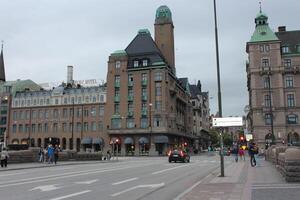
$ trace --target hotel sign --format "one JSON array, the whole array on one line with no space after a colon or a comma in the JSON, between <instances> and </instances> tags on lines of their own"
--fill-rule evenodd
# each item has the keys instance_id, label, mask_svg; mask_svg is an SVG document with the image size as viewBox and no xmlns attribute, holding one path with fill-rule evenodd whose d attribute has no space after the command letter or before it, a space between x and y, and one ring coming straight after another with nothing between
<instances>
[{"instance_id":1,"label":"hotel sign","mask_svg":"<svg viewBox=\"0 0 300 200\"><path fill-rule=\"evenodd\" d=\"M243 121L242 117L227 117L223 118L213 118L213 122L212 122L213 127L224 127L239 126L243 126Z\"/></svg>"}]
</instances>

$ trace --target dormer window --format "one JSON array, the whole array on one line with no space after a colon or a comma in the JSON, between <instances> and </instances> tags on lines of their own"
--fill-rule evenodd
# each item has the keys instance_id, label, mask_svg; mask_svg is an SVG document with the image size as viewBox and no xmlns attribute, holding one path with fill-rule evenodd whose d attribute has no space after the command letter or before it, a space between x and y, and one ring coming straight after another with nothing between
<instances>
[{"instance_id":1,"label":"dormer window","mask_svg":"<svg viewBox=\"0 0 300 200\"><path fill-rule=\"evenodd\" d=\"M120 61L116 61L115 68L118 69L121 67L121 62Z\"/></svg>"},{"instance_id":2,"label":"dormer window","mask_svg":"<svg viewBox=\"0 0 300 200\"><path fill-rule=\"evenodd\" d=\"M138 67L139 65L139 61L137 60L135 60L133 64L134 64L134 67Z\"/></svg>"},{"instance_id":3,"label":"dormer window","mask_svg":"<svg viewBox=\"0 0 300 200\"><path fill-rule=\"evenodd\" d=\"M145 59L143 61L143 67L148 66L148 61L149 60Z\"/></svg>"},{"instance_id":4,"label":"dormer window","mask_svg":"<svg viewBox=\"0 0 300 200\"><path fill-rule=\"evenodd\" d=\"M289 47L287 46L283 46L282 48L282 52L283 54L288 53L289 53Z\"/></svg>"}]
</instances>

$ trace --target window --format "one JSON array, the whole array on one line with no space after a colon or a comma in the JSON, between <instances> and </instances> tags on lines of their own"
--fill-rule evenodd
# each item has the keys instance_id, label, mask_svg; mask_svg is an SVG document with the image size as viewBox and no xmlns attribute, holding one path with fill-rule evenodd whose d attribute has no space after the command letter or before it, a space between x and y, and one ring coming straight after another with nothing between
<instances>
[{"instance_id":1,"label":"window","mask_svg":"<svg viewBox=\"0 0 300 200\"><path fill-rule=\"evenodd\" d=\"M77 117L81 117L82 113L82 109L81 108L77 108Z\"/></svg>"},{"instance_id":2,"label":"window","mask_svg":"<svg viewBox=\"0 0 300 200\"><path fill-rule=\"evenodd\" d=\"M96 101L96 96L93 96L92 100L94 104Z\"/></svg>"},{"instance_id":3,"label":"window","mask_svg":"<svg viewBox=\"0 0 300 200\"><path fill-rule=\"evenodd\" d=\"M84 127L83 131L85 132L88 132L89 130L88 122L84 122L84 126L83 129Z\"/></svg>"},{"instance_id":4,"label":"window","mask_svg":"<svg viewBox=\"0 0 300 200\"><path fill-rule=\"evenodd\" d=\"M100 105L99 110L99 114L100 116L104 116L104 106L102 105Z\"/></svg>"},{"instance_id":5,"label":"window","mask_svg":"<svg viewBox=\"0 0 300 200\"><path fill-rule=\"evenodd\" d=\"M79 123L78 121L76 124L76 130L77 132L81 132L81 127L82 129L81 125L80 121Z\"/></svg>"},{"instance_id":6,"label":"window","mask_svg":"<svg viewBox=\"0 0 300 200\"><path fill-rule=\"evenodd\" d=\"M96 126L96 122L91 122L91 131L95 132L97 127Z\"/></svg>"},{"instance_id":7,"label":"window","mask_svg":"<svg viewBox=\"0 0 300 200\"><path fill-rule=\"evenodd\" d=\"M23 118L23 111L20 111L19 113L19 117L18 118L22 120Z\"/></svg>"},{"instance_id":8,"label":"window","mask_svg":"<svg viewBox=\"0 0 300 200\"><path fill-rule=\"evenodd\" d=\"M260 52L264 52L264 45L260 45Z\"/></svg>"},{"instance_id":9,"label":"window","mask_svg":"<svg viewBox=\"0 0 300 200\"><path fill-rule=\"evenodd\" d=\"M154 127L160 127L161 125L161 117L159 116L155 116L153 120L154 122Z\"/></svg>"},{"instance_id":10,"label":"window","mask_svg":"<svg viewBox=\"0 0 300 200\"><path fill-rule=\"evenodd\" d=\"M162 81L162 72L155 72L155 81Z\"/></svg>"},{"instance_id":11,"label":"window","mask_svg":"<svg viewBox=\"0 0 300 200\"><path fill-rule=\"evenodd\" d=\"M21 133L23 132L23 125L21 124L19 124L19 128L18 132Z\"/></svg>"},{"instance_id":12,"label":"window","mask_svg":"<svg viewBox=\"0 0 300 200\"><path fill-rule=\"evenodd\" d=\"M148 77L147 78L147 73L142 73L142 81L147 81Z\"/></svg>"},{"instance_id":13,"label":"window","mask_svg":"<svg viewBox=\"0 0 300 200\"><path fill-rule=\"evenodd\" d=\"M128 97L132 97L132 99L134 94L133 89L129 88L131 89L128 89Z\"/></svg>"},{"instance_id":14,"label":"window","mask_svg":"<svg viewBox=\"0 0 300 200\"><path fill-rule=\"evenodd\" d=\"M96 115L96 107L92 107L91 109L91 113L92 117L95 117Z\"/></svg>"},{"instance_id":15,"label":"window","mask_svg":"<svg viewBox=\"0 0 300 200\"><path fill-rule=\"evenodd\" d=\"M161 96L161 82L156 82L155 85L155 95L157 96Z\"/></svg>"},{"instance_id":16,"label":"window","mask_svg":"<svg viewBox=\"0 0 300 200\"><path fill-rule=\"evenodd\" d=\"M268 113L269 114L265 114L265 125L271 125L271 122L272 118L271 120L272 115Z\"/></svg>"},{"instance_id":17,"label":"window","mask_svg":"<svg viewBox=\"0 0 300 200\"><path fill-rule=\"evenodd\" d=\"M295 103L294 94L287 94L287 106L290 107L294 107L295 105Z\"/></svg>"},{"instance_id":18,"label":"window","mask_svg":"<svg viewBox=\"0 0 300 200\"><path fill-rule=\"evenodd\" d=\"M38 132L41 133L42 131L42 124L39 123L38 126Z\"/></svg>"},{"instance_id":19,"label":"window","mask_svg":"<svg viewBox=\"0 0 300 200\"><path fill-rule=\"evenodd\" d=\"M58 125L59 124L55 123L53 125L53 132L56 133L58 132Z\"/></svg>"},{"instance_id":20,"label":"window","mask_svg":"<svg viewBox=\"0 0 300 200\"><path fill-rule=\"evenodd\" d=\"M62 123L62 130L63 132L67 132L67 124L66 123Z\"/></svg>"},{"instance_id":21,"label":"window","mask_svg":"<svg viewBox=\"0 0 300 200\"><path fill-rule=\"evenodd\" d=\"M36 131L36 124L32 124L32 133L35 133Z\"/></svg>"},{"instance_id":22,"label":"window","mask_svg":"<svg viewBox=\"0 0 300 200\"><path fill-rule=\"evenodd\" d=\"M49 115L48 109L47 111L46 109L44 113L45 117L43 118L48 119Z\"/></svg>"},{"instance_id":23,"label":"window","mask_svg":"<svg viewBox=\"0 0 300 200\"><path fill-rule=\"evenodd\" d=\"M134 119L132 118L128 118L127 121L127 128L134 128Z\"/></svg>"},{"instance_id":24,"label":"window","mask_svg":"<svg viewBox=\"0 0 300 200\"><path fill-rule=\"evenodd\" d=\"M101 121L99 121L98 126L98 130L103 130L103 122Z\"/></svg>"},{"instance_id":25,"label":"window","mask_svg":"<svg viewBox=\"0 0 300 200\"><path fill-rule=\"evenodd\" d=\"M82 98L80 97L78 97L78 103L82 103Z\"/></svg>"},{"instance_id":26,"label":"window","mask_svg":"<svg viewBox=\"0 0 300 200\"><path fill-rule=\"evenodd\" d=\"M67 98L64 98L64 104L67 104Z\"/></svg>"},{"instance_id":27,"label":"window","mask_svg":"<svg viewBox=\"0 0 300 200\"><path fill-rule=\"evenodd\" d=\"M141 118L141 128L148 128L148 118Z\"/></svg>"},{"instance_id":28,"label":"window","mask_svg":"<svg viewBox=\"0 0 300 200\"><path fill-rule=\"evenodd\" d=\"M26 118L27 120L30 119L30 111L28 110L26 110Z\"/></svg>"},{"instance_id":29,"label":"window","mask_svg":"<svg viewBox=\"0 0 300 200\"><path fill-rule=\"evenodd\" d=\"M44 114L43 111L44 110L39 110L39 119L43 119Z\"/></svg>"},{"instance_id":30,"label":"window","mask_svg":"<svg viewBox=\"0 0 300 200\"><path fill-rule=\"evenodd\" d=\"M104 100L104 95L100 95L100 102L103 102Z\"/></svg>"},{"instance_id":31,"label":"window","mask_svg":"<svg viewBox=\"0 0 300 200\"><path fill-rule=\"evenodd\" d=\"M155 104L155 110L160 111L161 111L162 107L162 101L157 101L156 99Z\"/></svg>"},{"instance_id":32,"label":"window","mask_svg":"<svg viewBox=\"0 0 300 200\"><path fill-rule=\"evenodd\" d=\"M265 45L265 51L268 52L270 51L270 46L269 45Z\"/></svg>"},{"instance_id":33,"label":"window","mask_svg":"<svg viewBox=\"0 0 300 200\"><path fill-rule=\"evenodd\" d=\"M292 115L288 115L286 119L287 119L287 124L298 124L298 116L294 114L290 114Z\"/></svg>"},{"instance_id":34,"label":"window","mask_svg":"<svg viewBox=\"0 0 300 200\"><path fill-rule=\"evenodd\" d=\"M133 84L133 76L134 75L130 74L128 76L128 82L129 84Z\"/></svg>"},{"instance_id":35,"label":"window","mask_svg":"<svg viewBox=\"0 0 300 200\"><path fill-rule=\"evenodd\" d=\"M50 99L47 99L46 102L48 106L50 103Z\"/></svg>"},{"instance_id":36,"label":"window","mask_svg":"<svg viewBox=\"0 0 300 200\"><path fill-rule=\"evenodd\" d=\"M112 128L115 129L120 129L121 127L121 119L119 118L114 118L114 120L113 118L111 122L112 124Z\"/></svg>"},{"instance_id":37,"label":"window","mask_svg":"<svg viewBox=\"0 0 300 200\"><path fill-rule=\"evenodd\" d=\"M149 60L145 59L143 61L143 67L148 66L148 61Z\"/></svg>"},{"instance_id":38,"label":"window","mask_svg":"<svg viewBox=\"0 0 300 200\"><path fill-rule=\"evenodd\" d=\"M113 113L118 114L120 113L120 105L119 104L115 104L114 106L114 110L115 112Z\"/></svg>"},{"instance_id":39,"label":"window","mask_svg":"<svg viewBox=\"0 0 300 200\"><path fill-rule=\"evenodd\" d=\"M37 112L38 111L34 110L32 112L32 118L35 119L37 118Z\"/></svg>"},{"instance_id":40,"label":"window","mask_svg":"<svg viewBox=\"0 0 300 200\"><path fill-rule=\"evenodd\" d=\"M140 61L136 60L134 62L134 67L138 67L139 66L139 62Z\"/></svg>"},{"instance_id":41,"label":"window","mask_svg":"<svg viewBox=\"0 0 300 200\"><path fill-rule=\"evenodd\" d=\"M13 114L13 120L17 120L17 113L18 115L17 111L14 111Z\"/></svg>"},{"instance_id":42,"label":"window","mask_svg":"<svg viewBox=\"0 0 300 200\"><path fill-rule=\"evenodd\" d=\"M53 112L53 118L57 119L59 116L58 110L56 109L54 109Z\"/></svg>"},{"instance_id":43,"label":"window","mask_svg":"<svg viewBox=\"0 0 300 200\"><path fill-rule=\"evenodd\" d=\"M30 129L30 125L28 124L26 124L25 127L25 133L29 133Z\"/></svg>"},{"instance_id":44,"label":"window","mask_svg":"<svg viewBox=\"0 0 300 200\"><path fill-rule=\"evenodd\" d=\"M284 59L283 62L284 67L288 68L292 66L291 61L291 59Z\"/></svg>"},{"instance_id":45,"label":"window","mask_svg":"<svg viewBox=\"0 0 300 200\"><path fill-rule=\"evenodd\" d=\"M48 131L48 124L46 122L44 125L44 132L47 133Z\"/></svg>"},{"instance_id":46,"label":"window","mask_svg":"<svg viewBox=\"0 0 300 200\"><path fill-rule=\"evenodd\" d=\"M84 110L84 117L88 117L89 115L89 110L90 109L86 108Z\"/></svg>"},{"instance_id":47,"label":"window","mask_svg":"<svg viewBox=\"0 0 300 200\"><path fill-rule=\"evenodd\" d=\"M12 128L12 132L15 133L16 133L17 129L17 125L15 124L13 124Z\"/></svg>"},{"instance_id":48,"label":"window","mask_svg":"<svg viewBox=\"0 0 300 200\"><path fill-rule=\"evenodd\" d=\"M68 111L65 107L63 110L63 118L67 118L68 116Z\"/></svg>"},{"instance_id":49,"label":"window","mask_svg":"<svg viewBox=\"0 0 300 200\"><path fill-rule=\"evenodd\" d=\"M264 80L264 88L269 88L270 86L270 77L264 77L263 82Z\"/></svg>"},{"instance_id":50,"label":"window","mask_svg":"<svg viewBox=\"0 0 300 200\"><path fill-rule=\"evenodd\" d=\"M142 111L147 111L147 104L146 103L142 103Z\"/></svg>"},{"instance_id":51,"label":"window","mask_svg":"<svg viewBox=\"0 0 300 200\"><path fill-rule=\"evenodd\" d=\"M73 130L73 123L69 123L69 132L72 132Z\"/></svg>"},{"instance_id":52,"label":"window","mask_svg":"<svg viewBox=\"0 0 300 200\"><path fill-rule=\"evenodd\" d=\"M287 46L283 46L282 48L282 52L283 54L288 53L289 53L289 47Z\"/></svg>"},{"instance_id":53,"label":"window","mask_svg":"<svg viewBox=\"0 0 300 200\"><path fill-rule=\"evenodd\" d=\"M58 99L55 99L55 103L56 105L60 102L59 101Z\"/></svg>"},{"instance_id":54,"label":"window","mask_svg":"<svg viewBox=\"0 0 300 200\"><path fill-rule=\"evenodd\" d=\"M115 66L116 69L119 69L121 66L121 62L120 61L116 61Z\"/></svg>"},{"instance_id":55,"label":"window","mask_svg":"<svg viewBox=\"0 0 300 200\"><path fill-rule=\"evenodd\" d=\"M262 59L262 67L269 67L270 66L269 61L269 59Z\"/></svg>"},{"instance_id":56,"label":"window","mask_svg":"<svg viewBox=\"0 0 300 200\"><path fill-rule=\"evenodd\" d=\"M286 88L289 88L293 87L293 77L291 76L287 76L285 79Z\"/></svg>"},{"instance_id":57,"label":"window","mask_svg":"<svg viewBox=\"0 0 300 200\"><path fill-rule=\"evenodd\" d=\"M271 99L270 95L264 95L264 105L268 107L272 106L271 105Z\"/></svg>"}]
</instances>

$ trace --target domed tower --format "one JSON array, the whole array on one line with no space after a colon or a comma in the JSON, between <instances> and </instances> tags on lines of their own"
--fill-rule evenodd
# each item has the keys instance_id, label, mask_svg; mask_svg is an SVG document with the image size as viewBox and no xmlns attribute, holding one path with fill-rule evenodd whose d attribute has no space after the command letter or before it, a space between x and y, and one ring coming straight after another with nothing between
<instances>
[{"instance_id":1,"label":"domed tower","mask_svg":"<svg viewBox=\"0 0 300 200\"><path fill-rule=\"evenodd\" d=\"M159 7L156 11L155 26L155 42L165 58L168 64L171 68L174 74L176 74L175 65L174 41L174 33L173 29L174 29L172 18L172 14L170 10L167 6L164 5Z\"/></svg>"}]
</instances>

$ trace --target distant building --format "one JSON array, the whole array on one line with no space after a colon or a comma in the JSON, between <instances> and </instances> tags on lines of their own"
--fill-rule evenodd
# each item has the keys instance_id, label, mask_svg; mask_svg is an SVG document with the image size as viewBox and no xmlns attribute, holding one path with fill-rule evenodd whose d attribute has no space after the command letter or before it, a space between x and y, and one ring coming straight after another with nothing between
<instances>
[{"instance_id":1,"label":"distant building","mask_svg":"<svg viewBox=\"0 0 300 200\"><path fill-rule=\"evenodd\" d=\"M299 144L300 124L299 125L300 107L300 95L299 91L300 83L300 30L291 31L287 31L285 26L278 27L278 32L273 32L268 23L268 16L260 10L255 19L255 30L250 40L247 44L246 50L248 54L248 61L246 66L249 97L249 102L250 110L248 114L248 119L250 131L253 135L255 141L263 148L268 146L271 142L278 143Z\"/></svg>"},{"instance_id":2,"label":"distant building","mask_svg":"<svg viewBox=\"0 0 300 200\"><path fill-rule=\"evenodd\" d=\"M46 147L48 144L59 145L64 149L76 149L77 151L84 150L98 151L103 149L105 144L104 141L108 140L104 131L103 125L104 111L104 105L106 101L106 86L101 86L85 88L78 86L74 88L72 85L73 81L68 80L68 84L64 84L51 90L28 91L16 92L12 97L12 104L10 114L8 137L8 144L26 144L33 147L38 146Z\"/></svg>"},{"instance_id":3,"label":"distant building","mask_svg":"<svg viewBox=\"0 0 300 200\"><path fill-rule=\"evenodd\" d=\"M210 115L209 100L209 96L208 92L202 92L202 89L200 81L195 85L190 85L191 100L193 111L193 135L197 138L194 143L196 149L199 150L206 149L210 143L210 137L209 133L210 125L209 117Z\"/></svg>"}]
</instances>

